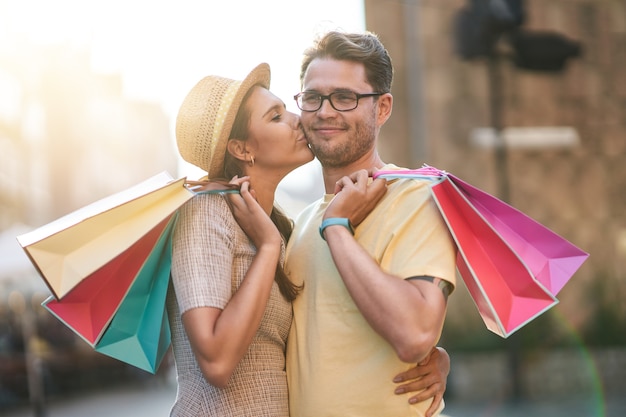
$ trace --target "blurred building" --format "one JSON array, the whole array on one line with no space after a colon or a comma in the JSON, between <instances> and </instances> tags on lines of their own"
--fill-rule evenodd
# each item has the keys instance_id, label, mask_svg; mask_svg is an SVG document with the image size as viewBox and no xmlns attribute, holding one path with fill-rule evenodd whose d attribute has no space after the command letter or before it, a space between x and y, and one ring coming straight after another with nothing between
<instances>
[{"instance_id":1,"label":"blurred building","mask_svg":"<svg viewBox=\"0 0 626 417\"><path fill-rule=\"evenodd\" d=\"M381 144L385 158L413 168L426 163L454 173L481 188L504 199L590 253L590 258L574 277L575 284L563 290L577 302L562 306L573 318L592 308L582 294L575 295L574 287L582 289L599 277L606 277L615 291L626 273L626 139L626 71L626 6L625 2L584 0L573 2L564 0L512 2L501 1L492 3L522 3L525 8L524 29L530 32L554 31L581 44L583 54L567 61L562 70L549 72L519 68L513 59L514 54L503 38L496 47L499 52L499 83L495 92L488 57L482 56L464 60L457 51L456 24L461 9L490 0L397 0L373 1L366 0L367 29L378 33L390 51L396 70L394 85L394 113L383 130ZM500 112L499 122L507 145L507 171L498 170L493 131L493 111ZM508 196L501 196L499 183L506 181Z\"/></svg>"},{"instance_id":2,"label":"blurred building","mask_svg":"<svg viewBox=\"0 0 626 417\"><path fill-rule=\"evenodd\" d=\"M382 130L380 144L384 159L409 167L420 167L424 162L453 173L480 188L502 198L592 255L559 295L558 311L587 343L623 346L626 311L624 281L626 277L626 71L626 5L625 1L593 0L365 0L366 28L378 34L388 48L395 66L393 115ZM462 288L451 300L446 326L474 338L484 337L485 328ZM622 362L614 362L604 370L613 375ZM605 382L608 389L618 389L616 379ZM552 343L556 335L547 333L543 337ZM545 382L563 375L543 375ZM505 143L504 152L499 152L496 143ZM532 330L523 329L520 338L526 337Z\"/></svg>"}]
</instances>

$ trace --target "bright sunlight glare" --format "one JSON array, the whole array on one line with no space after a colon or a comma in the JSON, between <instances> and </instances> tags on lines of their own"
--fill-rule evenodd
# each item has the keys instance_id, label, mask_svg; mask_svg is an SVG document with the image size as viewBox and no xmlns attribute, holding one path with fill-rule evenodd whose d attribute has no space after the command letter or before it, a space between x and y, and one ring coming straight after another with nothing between
<instances>
[{"instance_id":1,"label":"bright sunlight glare","mask_svg":"<svg viewBox=\"0 0 626 417\"><path fill-rule=\"evenodd\" d=\"M174 122L178 107L191 87L205 75L216 74L237 78L245 76L249 70L261 62L268 62L272 69L272 91L285 101L290 111L298 112L292 97L299 89L299 65L302 53L318 33L331 29L364 30L364 8L362 0L239 0L218 2L190 0L167 1L163 0L0 0L0 41L4 48L16 48L19 56L32 60L31 65L36 65L36 59L26 51L28 45L86 46L90 48L92 70L99 74L122 74L124 97L158 102L170 118L173 138ZM286 178L281 188L297 191L310 188L318 179L315 162L297 170ZM180 175L199 177L199 170L181 161Z\"/></svg>"}]
</instances>

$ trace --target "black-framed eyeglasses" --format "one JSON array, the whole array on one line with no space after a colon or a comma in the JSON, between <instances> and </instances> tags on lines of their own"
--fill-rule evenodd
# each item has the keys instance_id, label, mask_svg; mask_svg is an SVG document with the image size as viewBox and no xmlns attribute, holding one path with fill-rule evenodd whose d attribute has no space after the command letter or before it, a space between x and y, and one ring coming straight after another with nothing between
<instances>
[{"instance_id":1,"label":"black-framed eyeglasses","mask_svg":"<svg viewBox=\"0 0 626 417\"><path fill-rule=\"evenodd\" d=\"M295 95L294 98L299 109L306 112L314 112L320 109L325 99L329 101L333 109L342 112L353 110L358 107L359 99L367 97L377 97L386 93L367 93L361 94L350 91L337 91L327 95L323 95L315 92L301 92Z\"/></svg>"}]
</instances>

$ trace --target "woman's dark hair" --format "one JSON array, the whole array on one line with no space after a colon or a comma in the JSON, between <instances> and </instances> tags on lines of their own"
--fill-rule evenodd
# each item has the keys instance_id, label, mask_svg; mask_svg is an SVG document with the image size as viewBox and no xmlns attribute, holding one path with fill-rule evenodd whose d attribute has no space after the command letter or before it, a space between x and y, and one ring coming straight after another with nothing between
<instances>
[{"instance_id":1,"label":"woman's dark hair","mask_svg":"<svg viewBox=\"0 0 626 417\"><path fill-rule=\"evenodd\" d=\"M244 97L232 127L229 139L235 138L244 141L248 139L249 129L250 112L246 105L253 88L251 88ZM277 264L275 279L282 295L289 301L293 301L303 287L295 285L289 278L281 266ZM270 215L271 219L283 237L285 242L289 241L293 228L293 222L276 206L274 206ZM224 167L224 177L230 179L236 175L243 176L243 171L241 166L242 162L233 157L229 152L226 151Z\"/></svg>"}]
</instances>

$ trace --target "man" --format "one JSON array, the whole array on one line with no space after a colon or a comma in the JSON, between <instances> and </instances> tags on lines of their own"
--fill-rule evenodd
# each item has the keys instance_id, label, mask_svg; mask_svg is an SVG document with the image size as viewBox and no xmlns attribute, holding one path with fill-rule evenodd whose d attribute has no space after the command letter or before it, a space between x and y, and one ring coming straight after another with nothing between
<instances>
[{"instance_id":1,"label":"man","mask_svg":"<svg viewBox=\"0 0 626 417\"><path fill-rule=\"evenodd\" d=\"M381 160L377 150L378 133L391 114L393 98L390 93L393 71L391 60L380 40L372 33L352 34L330 32L305 53L301 71L302 92L296 96L303 127L311 148L322 165L326 196L300 213L288 245L286 270L297 285L304 281L304 289L294 302L294 319L288 341L287 358L291 415L299 417L354 416L396 417L434 415L442 410L431 398L411 405L406 397L394 395L393 376L428 357L439 339L445 317L447 296L455 286L455 245L430 195L428 181L407 179L386 183L382 180L369 181L368 175L378 169L396 169Z\"/></svg>"}]
</instances>

